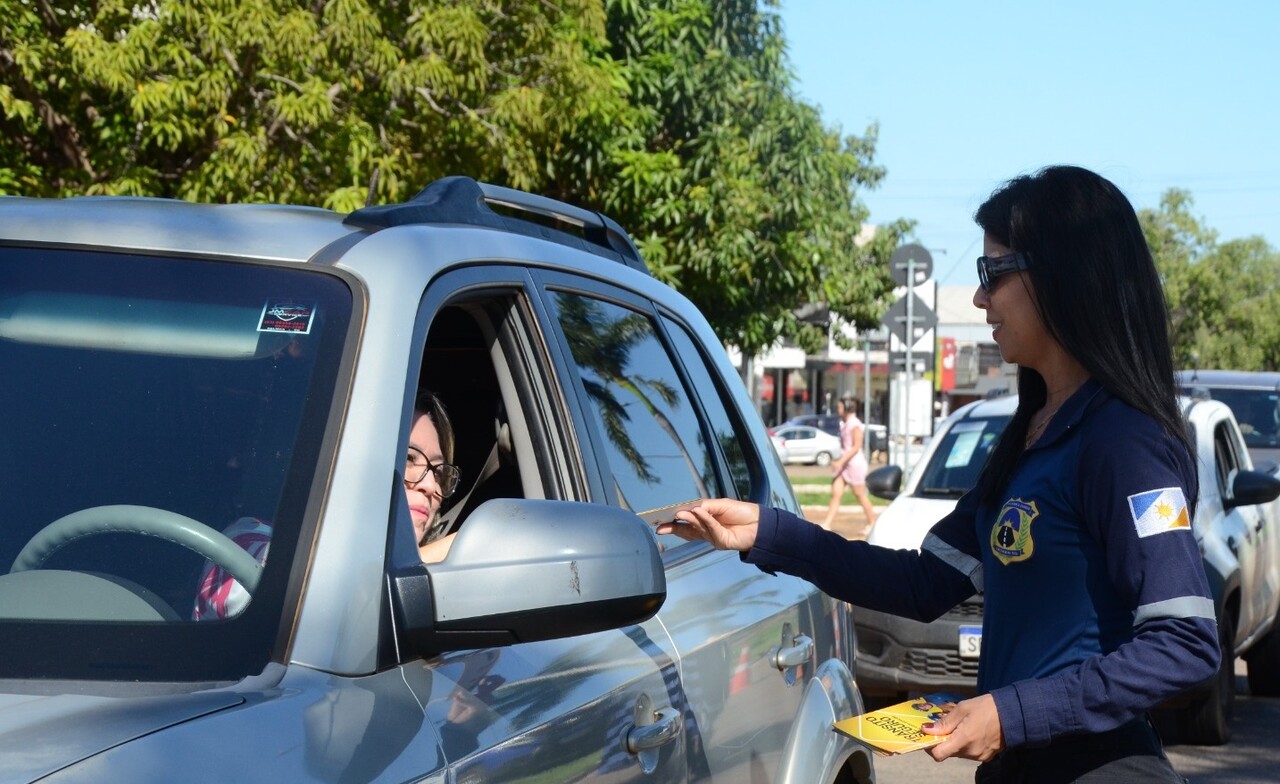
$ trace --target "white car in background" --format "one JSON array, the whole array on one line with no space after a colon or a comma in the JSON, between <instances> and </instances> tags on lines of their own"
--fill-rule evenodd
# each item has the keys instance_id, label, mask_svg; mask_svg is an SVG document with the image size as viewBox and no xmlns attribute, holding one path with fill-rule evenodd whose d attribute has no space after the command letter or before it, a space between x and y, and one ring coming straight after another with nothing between
<instances>
[{"instance_id":1,"label":"white car in background","mask_svg":"<svg viewBox=\"0 0 1280 784\"><path fill-rule=\"evenodd\" d=\"M1256 470L1275 473L1280 462L1280 373L1225 370L1185 370L1177 372L1177 379L1183 393L1189 397L1219 400L1230 408L1235 416Z\"/></svg>"},{"instance_id":2,"label":"white car in background","mask_svg":"<svg viewBox=\"0 0 1280 784\"><path fill-rule=\"evenodd\" d=\"M843 450L840 439L816 427L801 425L785 425L775 428L770 434L771 440L783 463L798 463L823 466L828 465L842 454Z\"/></svg>"}]
</instances>

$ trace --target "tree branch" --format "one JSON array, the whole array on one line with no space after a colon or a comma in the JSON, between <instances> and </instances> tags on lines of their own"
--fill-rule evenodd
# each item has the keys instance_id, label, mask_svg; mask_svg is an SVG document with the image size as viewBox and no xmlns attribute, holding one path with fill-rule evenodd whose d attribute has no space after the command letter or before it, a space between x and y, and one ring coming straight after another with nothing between
<instances>
[{"instance_id":1,"label":"tree branch","mask_svg":"<svg viewBox=\"0 0 1280 784\"><path fill-rule=\"evenodd\" d=\"M435 101L433 96L427 88L419 86L414 89L429 105L435 112L445 117L453 118L455 115L449 112L442 107Z\"/></svg>"},{"instance_id":2,"label":"tree branch","mask_svg":"<svg viewBox=\"0 0 1280 784\"><path fill-rule=\"evenodd\" d=\"M39 0L36 5L37 12L46 28L50 33L59 34L65 32L65 28L58 25L57 16L47 0Z\"/></svg>"},{"instance_id":3,"label":"tree branch","mask_svg":"<svg viewBox=\"0 0 1280 784\"><path fill-rule=\"evenodd\" d=\"M226 47L224 45L221 49L223 56L230 66L234 74L239 77L242 77L242 72L231 51Z\"/></svg>"},{"instance_id":4,"label":"tree branch","mask_svg":"<svg viewBox=\"0 0 1280 784\"><path fill-rule=\"evenodd\" d=\"M53 136L55 143L69 165L85 172L92 178L96 176L93 168L81 145L79 132L74 125L58 112L45 99L38 99L34 104L37 114Z\"/></svg>"},{"instance_id":5,"label":"tree branch","mask_svg":"<svg viewBox=\"0 0 1280 784\"><path fill-rule=\"evenodd\" d=\"M264 72L260 72L260 76L266 79L283 83L293 88L298 92L303 92L303 89L300 84L286 77Z\"/></svg>"},{"instance_id":6,"label":"tree branch","mask_svg":"<svg viewBox=\"0 0 1280 784\"><path fill-rule=\"evenodd\" d=\"M13 95L32 104L38 118L51 135L54 145L68 166L86 172L91 177L97 176L83 147L78 130L73 122L57 111L26 79L15 66L15 60L9 49L0 49L0 71L10 85Z\"/></svg>"}]
</instances>

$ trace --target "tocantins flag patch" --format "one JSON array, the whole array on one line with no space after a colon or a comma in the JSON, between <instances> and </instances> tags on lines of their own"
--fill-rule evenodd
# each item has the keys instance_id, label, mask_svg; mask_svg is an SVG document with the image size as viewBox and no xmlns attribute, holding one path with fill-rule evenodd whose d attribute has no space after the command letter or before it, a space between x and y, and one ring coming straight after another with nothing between
<instances>
[{"instance_id":1,"label":"tocantins flag patch","mask_svg":"<svg viewBox=\"0 0 1280 784\"><path fill-rule=\"evenodd\" d=\"M1131 495L1128 499L1137 533L1140 538L1175 530L1190 528L1190 520L1186 500L1182 489L1178 487L1169 487Z\"/></svg>"}]
</instances>

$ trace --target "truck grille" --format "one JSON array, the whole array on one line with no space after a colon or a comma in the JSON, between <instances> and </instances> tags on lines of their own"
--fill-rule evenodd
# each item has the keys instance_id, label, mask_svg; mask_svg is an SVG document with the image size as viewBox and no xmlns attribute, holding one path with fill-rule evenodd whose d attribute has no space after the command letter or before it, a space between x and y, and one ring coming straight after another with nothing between
<instances>
[{"instance_id":1,"label":"truck grille","mask_svg":"<svg viewBox=\"0 0 1280 784\"><path fill-rule=\"evenodd\" d=\"M983 615L984 603L979 599L970 599L957 605L942 616L949 620L970 621L981 621Z\"/></svg>"},{"instance_id":2,"label":"truck grille","mask_svg":"<svg viewBox=\"0 0 1280 784\"><path fill-rule=\"evenodd\" d=\"M945 652L934 650L909 649L905 654L900 668L904 671L934 677L961 677L976 678L978 671L978 659L962 659L956 651Z\"/></svg>"}]
</instances>

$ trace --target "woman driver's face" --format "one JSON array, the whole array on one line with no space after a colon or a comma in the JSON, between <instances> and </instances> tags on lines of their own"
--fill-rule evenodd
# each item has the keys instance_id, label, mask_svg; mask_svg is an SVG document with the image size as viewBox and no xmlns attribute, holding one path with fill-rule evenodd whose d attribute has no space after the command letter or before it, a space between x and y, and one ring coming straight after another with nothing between
<instances>
[{"instance_id":1,"label":"woman driver's face","mask_svg":"<svg viewBox=\"0 0 1280 784\"><path fill-rule=\"evenodd\" d=\"M421 480L413 484L405 483L406 497L411 514L417 540L421 542L442 501L441 490L433 471L427 471ZM432 465L437 465L447 462L443 454L436 428L429 416L416 411L409 435L409 445L421 452Z\"/></svg>"}]
</instances>

